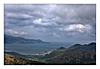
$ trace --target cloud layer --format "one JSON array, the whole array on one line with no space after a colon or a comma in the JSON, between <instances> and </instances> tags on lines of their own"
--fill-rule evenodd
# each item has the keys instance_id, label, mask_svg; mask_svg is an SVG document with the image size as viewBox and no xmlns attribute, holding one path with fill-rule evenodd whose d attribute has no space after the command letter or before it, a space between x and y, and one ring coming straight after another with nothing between
<instances>
[{"instance_id":1,"label":"cloud layer","mask_svg":"<svg viewBox=\"0 0 100 69\"><path fill-rule=\"evenodd\" d=\"M4 15L5 33L14 35L16 34L20 36L22 36L28 38L39 38L48 41L55 41L76 42L76 40L80 42L86 42L95 41L96 23L96 5L94 4L5 4L4 7ZM14 30L16 31L13 31Z\"/></svg>"}]
</instances>

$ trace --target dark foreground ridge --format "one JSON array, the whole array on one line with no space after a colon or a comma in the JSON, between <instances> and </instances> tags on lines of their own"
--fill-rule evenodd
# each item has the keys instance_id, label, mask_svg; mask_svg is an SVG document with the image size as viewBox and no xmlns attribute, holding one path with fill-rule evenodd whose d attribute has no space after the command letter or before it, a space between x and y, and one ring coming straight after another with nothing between
<instances>
[{"instance_id":1,"label":"dark foreground ridge","mask_svg":"<svg viewBox=\"0 0 100 69\"><path fill-rule=\"evenodd\" d=\"M97 43L93 42L89 44L79 45L81 44L76 44L68 48L62 47L60 47L56 49L51 51L44 54L38 55L23 55L13 52L5 52L5 54L9 55L9 54L14 56L13 58L17 59L19 58L15 58L18 57L26 60L31 63L25 63L24 65L31 64L29 65L34 65L34 61L36 61L40 63L39 65L96 65L96 44ZM7 65L9 62L9 58L8 60L6 55L5 57L5 62L3 62ZM15 61L9 63L15 65L14 63ZM25 61L19 60L20 62L20 63ZM22 64L20 64L22 65L24 64ZM36 65L38 65L37 63Z\"/></svg>"}]
</instances>

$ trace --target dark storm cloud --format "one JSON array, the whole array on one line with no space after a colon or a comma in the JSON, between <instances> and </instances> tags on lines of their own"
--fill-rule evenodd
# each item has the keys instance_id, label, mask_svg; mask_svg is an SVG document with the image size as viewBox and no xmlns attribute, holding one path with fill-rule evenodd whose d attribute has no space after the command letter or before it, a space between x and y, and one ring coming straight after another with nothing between
<instances>
[{"instance_id":1,"label":"dark storm cloud","mask_svg":"<svg viewBox=\"0 0 100 69\"><path fill-rule=\"evenodd\" d=\"M88 37L88 39L90 39L94 38L95 41L96 21L96 5L94 4L56 4L58 5L54 4L5 4L4 7L4 14L5 26L5 30L10 29L12 29L18 30L18 28L21 28L23 30L22 32L26 30L24 27L26 27L32 29L31 31L30 29L30 32L32 32L32 30L35 32L38 34L41 33L41 38L47 39L44 37L50 38L52 38L48 36L50 36L55 37L50 40L52 40L56 38L61 38L65 39L65 37L68 39L73 40L77 34L77 36L80 36L79 39L82 37L79 35L82 35ZM14 32L13 30L11 31L10 32ZM27 36L29 31L28 32L27 30ZM33 35L33 33L30 33L31 34ZM17 32L18 34L18 31ZM71 37L73 38L70 38Z\"/></svg>"},{"instance_id":2,"label":"dark storm cloud","mask_svg":"<svg viewBox=\"0 0 100 69\"><path fill-rule=\"evenodd\" d=\"M87 21L91 21L91 20L95 22L96 14L96 10L94 9L96 9L95 5L58 5L58 6L55 10L54 12L53 10L54 15L58 16L57 17L56 21L58 19L62 20L66 22L71 20L72 22L72 20L75 21L84 21L82 20Z\"/></svg>"},{"instance_id":3,"label":"dark storm cloud","mask_svg":"<svg viewBox=\"0 0 100 69\"><path fill-rule=\"evenodd\" d=\"M39 18L43 19L44 22L46 21L44 19L49 19L47 20L53 22L58 23L62 23L62 24L66 23L77 22L81 22L83 21L84 23L89 22L95 22L96 15L95 10L95 5L5 5L5 14L7 18L13 18L21 20L31 19L36 20L34 19L39 19Z\"/></svg>"}]
</instances>

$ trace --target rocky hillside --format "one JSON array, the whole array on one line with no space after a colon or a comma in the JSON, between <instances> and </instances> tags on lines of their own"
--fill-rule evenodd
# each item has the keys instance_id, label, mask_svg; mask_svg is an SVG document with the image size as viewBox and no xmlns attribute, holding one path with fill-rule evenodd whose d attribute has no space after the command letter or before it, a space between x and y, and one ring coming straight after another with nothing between
<instances>
[{"instance_id":1,"label":"rocky hillside","mask_svg":"<svg viewBox=\"0 0 100 69\"><path fill-rule=\"evenodd\" d=\"M36 65L45 64L43 63L38 61L34 61L26 59L25 59L11 55L7 54L4 54L4 65Z\"/></svg>"}]
</instances>

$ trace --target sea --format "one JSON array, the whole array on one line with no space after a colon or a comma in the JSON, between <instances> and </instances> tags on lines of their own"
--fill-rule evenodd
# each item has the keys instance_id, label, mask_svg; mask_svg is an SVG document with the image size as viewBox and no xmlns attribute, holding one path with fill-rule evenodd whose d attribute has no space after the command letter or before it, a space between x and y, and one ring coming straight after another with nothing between
<instances>
[{"instance_id":1,"label":"sea","mask_svg":"<svg viewBox=\"0 0 100 69\"><path fill-rule=\"evenodd\" d=\"M39 54L44 54L42 53L48 52L52 50L56 49L60 47L66 47L67 48L73 45L72 43L68 43L60 42L62 43L58 42L59 43L56 42L54 43L47 44L45 43L29 44L4 44L4 51L9 52L14 52L19 53L25 55Z\"/></svg>"}]
</instances>

